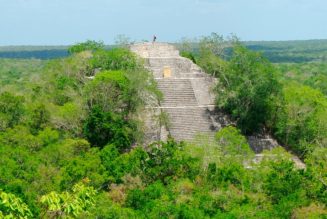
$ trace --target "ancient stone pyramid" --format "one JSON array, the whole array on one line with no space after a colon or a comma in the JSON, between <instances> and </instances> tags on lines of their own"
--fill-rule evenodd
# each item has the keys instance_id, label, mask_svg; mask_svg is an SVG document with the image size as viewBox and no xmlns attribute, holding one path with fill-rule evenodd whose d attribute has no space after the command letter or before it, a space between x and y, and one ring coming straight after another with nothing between
<instances>
[{"instance_id":1,"label":"ancient stone pyramid","mask_svg":"<svg viewBox=\"0 0 327 219\"><path fill-rule=\"evenodd\" d=\"M214 108L214 95L211 91L215 83L215 79L206 74L196 65L190 60L179 55L179 51L172 45L164 43L144 43L140 44L135 44L130 47L131 51L137 54L145 60L145 66L152 72L155 79L157 81L159 90L163 93L164 98L157 108L164 112L168 115L170 124L167 128L168 133L178 141L185 140L193 140L196 135L201 134L207 134L212 136L217 128L212 116ZM162 134L154 134L153 140L163 140L167 137Z\"/></svg>"},{"instance_id":2,"label":"ancient stone pyramid","mask_svg":"<svg viewBox=\"0 0 327 219\"><path fill-rule=\"evenodd\" d=\"M194 141L197 136L202 134L209 139L213 139L214 133L223 127L231 123L229 119L223 114L216 111L214 104L215 96L212 90L216 83L216 79L203 72L199 67L190 60L179 55L179 51L172 45L165 43L143 43L130 45L130 50L144 59L146 67L152 72L154 77L157 82L159 90L163 93L164 99L155 106L149 106L146 114L148 117L144 118L147 128L145 131L147 143L160 140L166 140L169 134L177 141ZM254 160L261 161L265 155L259 154L264 150L274 148L279 144L270 135L258 135L254 136L246 136L251 147L257 155ZM170 125L166 125L154 122L153 117L157 116L163 112L168 115ZM294 155L292 158L298 168L305 168L304 163Z\"/></svg>"}]
</instances>

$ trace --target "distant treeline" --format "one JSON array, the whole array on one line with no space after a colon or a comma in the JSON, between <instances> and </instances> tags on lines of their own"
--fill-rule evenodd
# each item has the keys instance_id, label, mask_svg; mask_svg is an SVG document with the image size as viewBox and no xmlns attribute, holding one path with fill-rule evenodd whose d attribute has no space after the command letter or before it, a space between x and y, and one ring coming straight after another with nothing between
<instances>
[{"instance_id":1,"label":"distant treeline","mask_svg":"<svg viewBox=\"0 0 327 219\"><path fill-rule=\"evenodd\" d=\"M50 59L63 58L69 56L68 48L70 47L66 46L3 46L5 47L0 47L0 58L4 58L23 59L33 59L31 58L45 60ZM104 48L108 49L112 48L112 46L107 46Z\"/></svg>"},{"instance_id":2,"label":"distant treeline","mask_svg":"<svg viewBox=\"0 0 327 219\"><path fill-rule=\"evenodd\" d=\"M308 40L304 41L283 41L251 42L244 42L249 49L262 52L271 62L276 63L294 63L317 62L323 62L327 61L327 40Z\"/></svg>"},{"instance_id":3,"label":"distant treeline","mask_svg":"<svg viewBox=\"0 0 327 219\"><path fill-rule=\"evenodd\" d=\"M277 63L296 63L319 62L327 62L327 40L304 40L302 41L260 41L242 42L246 47L251 50L261 52L270 62ZM195 55L199 54L199 45L196 43L191 43L192 50ZM230 46L225 49L225 58L228 59L232 53ZM178 46L182 44L176 44Z\"/></svg>"},{"instance_id":4,"label":"distant treeline","mask_svg":"<svg viewBox=\"0 0 327 219\"><path fill-rule=\"evenodd\" d=\"M304 41L259 41L243 42L249 49L262 52L264 56L274 63L295 63L318 62L323 62L327 61L327 40L308 40ZM51 59L64 57L68 56L68 46L8 46L6 47L0 47L0 58L20 58L27 59L31 58L40 59ZM192 43L193 50L196 54L198 50L198 43ZM226 51L227 56L232 53L229 48ZM112 46L106 46L106 50L112 48Z\"/></svg>"},{"instance_id":5,"label":"distant treeline","mask_svg":"<svg viewBox=\"0 0 327 219\"><path fill-rule=\"evenodd\" d=\"M52 59L56 58L67 57L68 56L68 52L67 49L53 49L49 50L45 50L25 51L0 51L0 58L4 58L27 59L33 58L38 59L44 59L42 60L48 59Z\"/></svg>"}]
</instances>

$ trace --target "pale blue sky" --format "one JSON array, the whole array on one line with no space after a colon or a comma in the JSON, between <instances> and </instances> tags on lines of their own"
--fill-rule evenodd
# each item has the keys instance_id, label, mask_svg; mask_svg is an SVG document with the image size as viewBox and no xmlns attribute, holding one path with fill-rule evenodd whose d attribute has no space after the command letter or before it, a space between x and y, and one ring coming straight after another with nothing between
<instances>
[{"instance_id":1,"label":"pale blue sky","mask_svg":"<svg viewBox=\"0 0 327 219\"><path fill-rule=\"evenodd\" d=\"M0 45L65 45L83 41L87 39L102 40L106 43L111 44L118 34L124 34L135 40L150 39L155 33L160 41L176 41L183 37L195 37L215 32L226 35L233 33L243 40L286 40L309 39L327 39L327 0L0 0Z\"/></svg>"}]
</instances>

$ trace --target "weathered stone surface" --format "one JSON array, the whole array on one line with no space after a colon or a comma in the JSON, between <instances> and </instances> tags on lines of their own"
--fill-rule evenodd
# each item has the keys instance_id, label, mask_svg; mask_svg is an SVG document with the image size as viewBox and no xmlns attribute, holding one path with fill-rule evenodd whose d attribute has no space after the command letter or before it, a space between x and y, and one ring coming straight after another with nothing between
<instances>
[{"instance_id":1,"label":"weathered stone surface","mask_svg":"<svg viewBox=\"0 0 327 219\"><path fill-rule=\"evenodd\" d=\"M190 60L180 56L178 51L174 46L163 43L147 43L143 44L136 44L131 46L131 50L145 59L145 64L148 69L152 71L160 89L164 96L163 100L160 104L159 108L168 115L169 119L168 133L178 141L185 140L192 140L198 133L205 133L212 137L214 133L218 128L213 121L212 112L214 109L214 95L211 90L215 83L215 79L202 72L202 70ZM164 136L162 134L159 140L163 140Z\"/></svg>"},{"instance_id":2,"label":"weathered stone surface","mask_svg":"<svg viewBox=\"0 0 327 219\"><path fill-rule=\"evenodd\" d=\"M249 136L247 137L249 144L254 152L256 153L260 153L264 151L265 150L270 150L278 146L278 142L270 136L268 135L252 135L254 136Z\"/></svg>"}]
</instances>

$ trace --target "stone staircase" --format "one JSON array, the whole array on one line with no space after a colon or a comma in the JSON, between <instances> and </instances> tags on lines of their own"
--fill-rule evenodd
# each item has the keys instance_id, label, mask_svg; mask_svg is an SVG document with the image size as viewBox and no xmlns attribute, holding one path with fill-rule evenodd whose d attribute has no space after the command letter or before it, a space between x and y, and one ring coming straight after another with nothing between
<instances>
[{"instance_id":1,"label":"stone staircase","mask_svg":"<svg viewBox=\"0 0 327 219\"><path fill-rule=\"evenodd\" d=\"M171 127L168 127L169 132L175 139L180 140L192 141L198 134L205 134L211 138L214 136L214 128L208 112L209 109L206 107L182 107L180 108L165 108L165 110L169 115L170 119L172 122Z\"/></svg>"},{"instance_id":2,"label":"stone staircase","mask_svg":"<svg viewBox=\"0 0 327 219\"><path fill-rule=\"evenodd\" d=\"M157 79L159 91L160 89L164 96L164 101L159 104L163 107L175 107L194 106L198 106L191 82L189 79Z\"/></svg>"},{"instance_id":3,"label":"stone staircase","mask_svg":"<svg viewBox=\"0 0 327 219\"><path fill-rule=\"evenodd\" d=\"M211 138L217 128L212 121L211 115L214 108L214 94L211 93L211 88L215 83L215 79L202 72L200 68L188 59L179 56L179 52L174 46L163 43L145 43L132 45L130 49L144 59L146 67L153 73L154 77L157 82L159 90L163 93L163 101L159 103L159 109L167 114L169 118L169 124L167 127L167 133L173 137L178 141L187 140L193 140L196 135L205 133ZM163 140L166 138L161 134L156 134L161 138L157 140ZM165 76L165 71L168 72Z\"/></svg>"}]
</instances>

